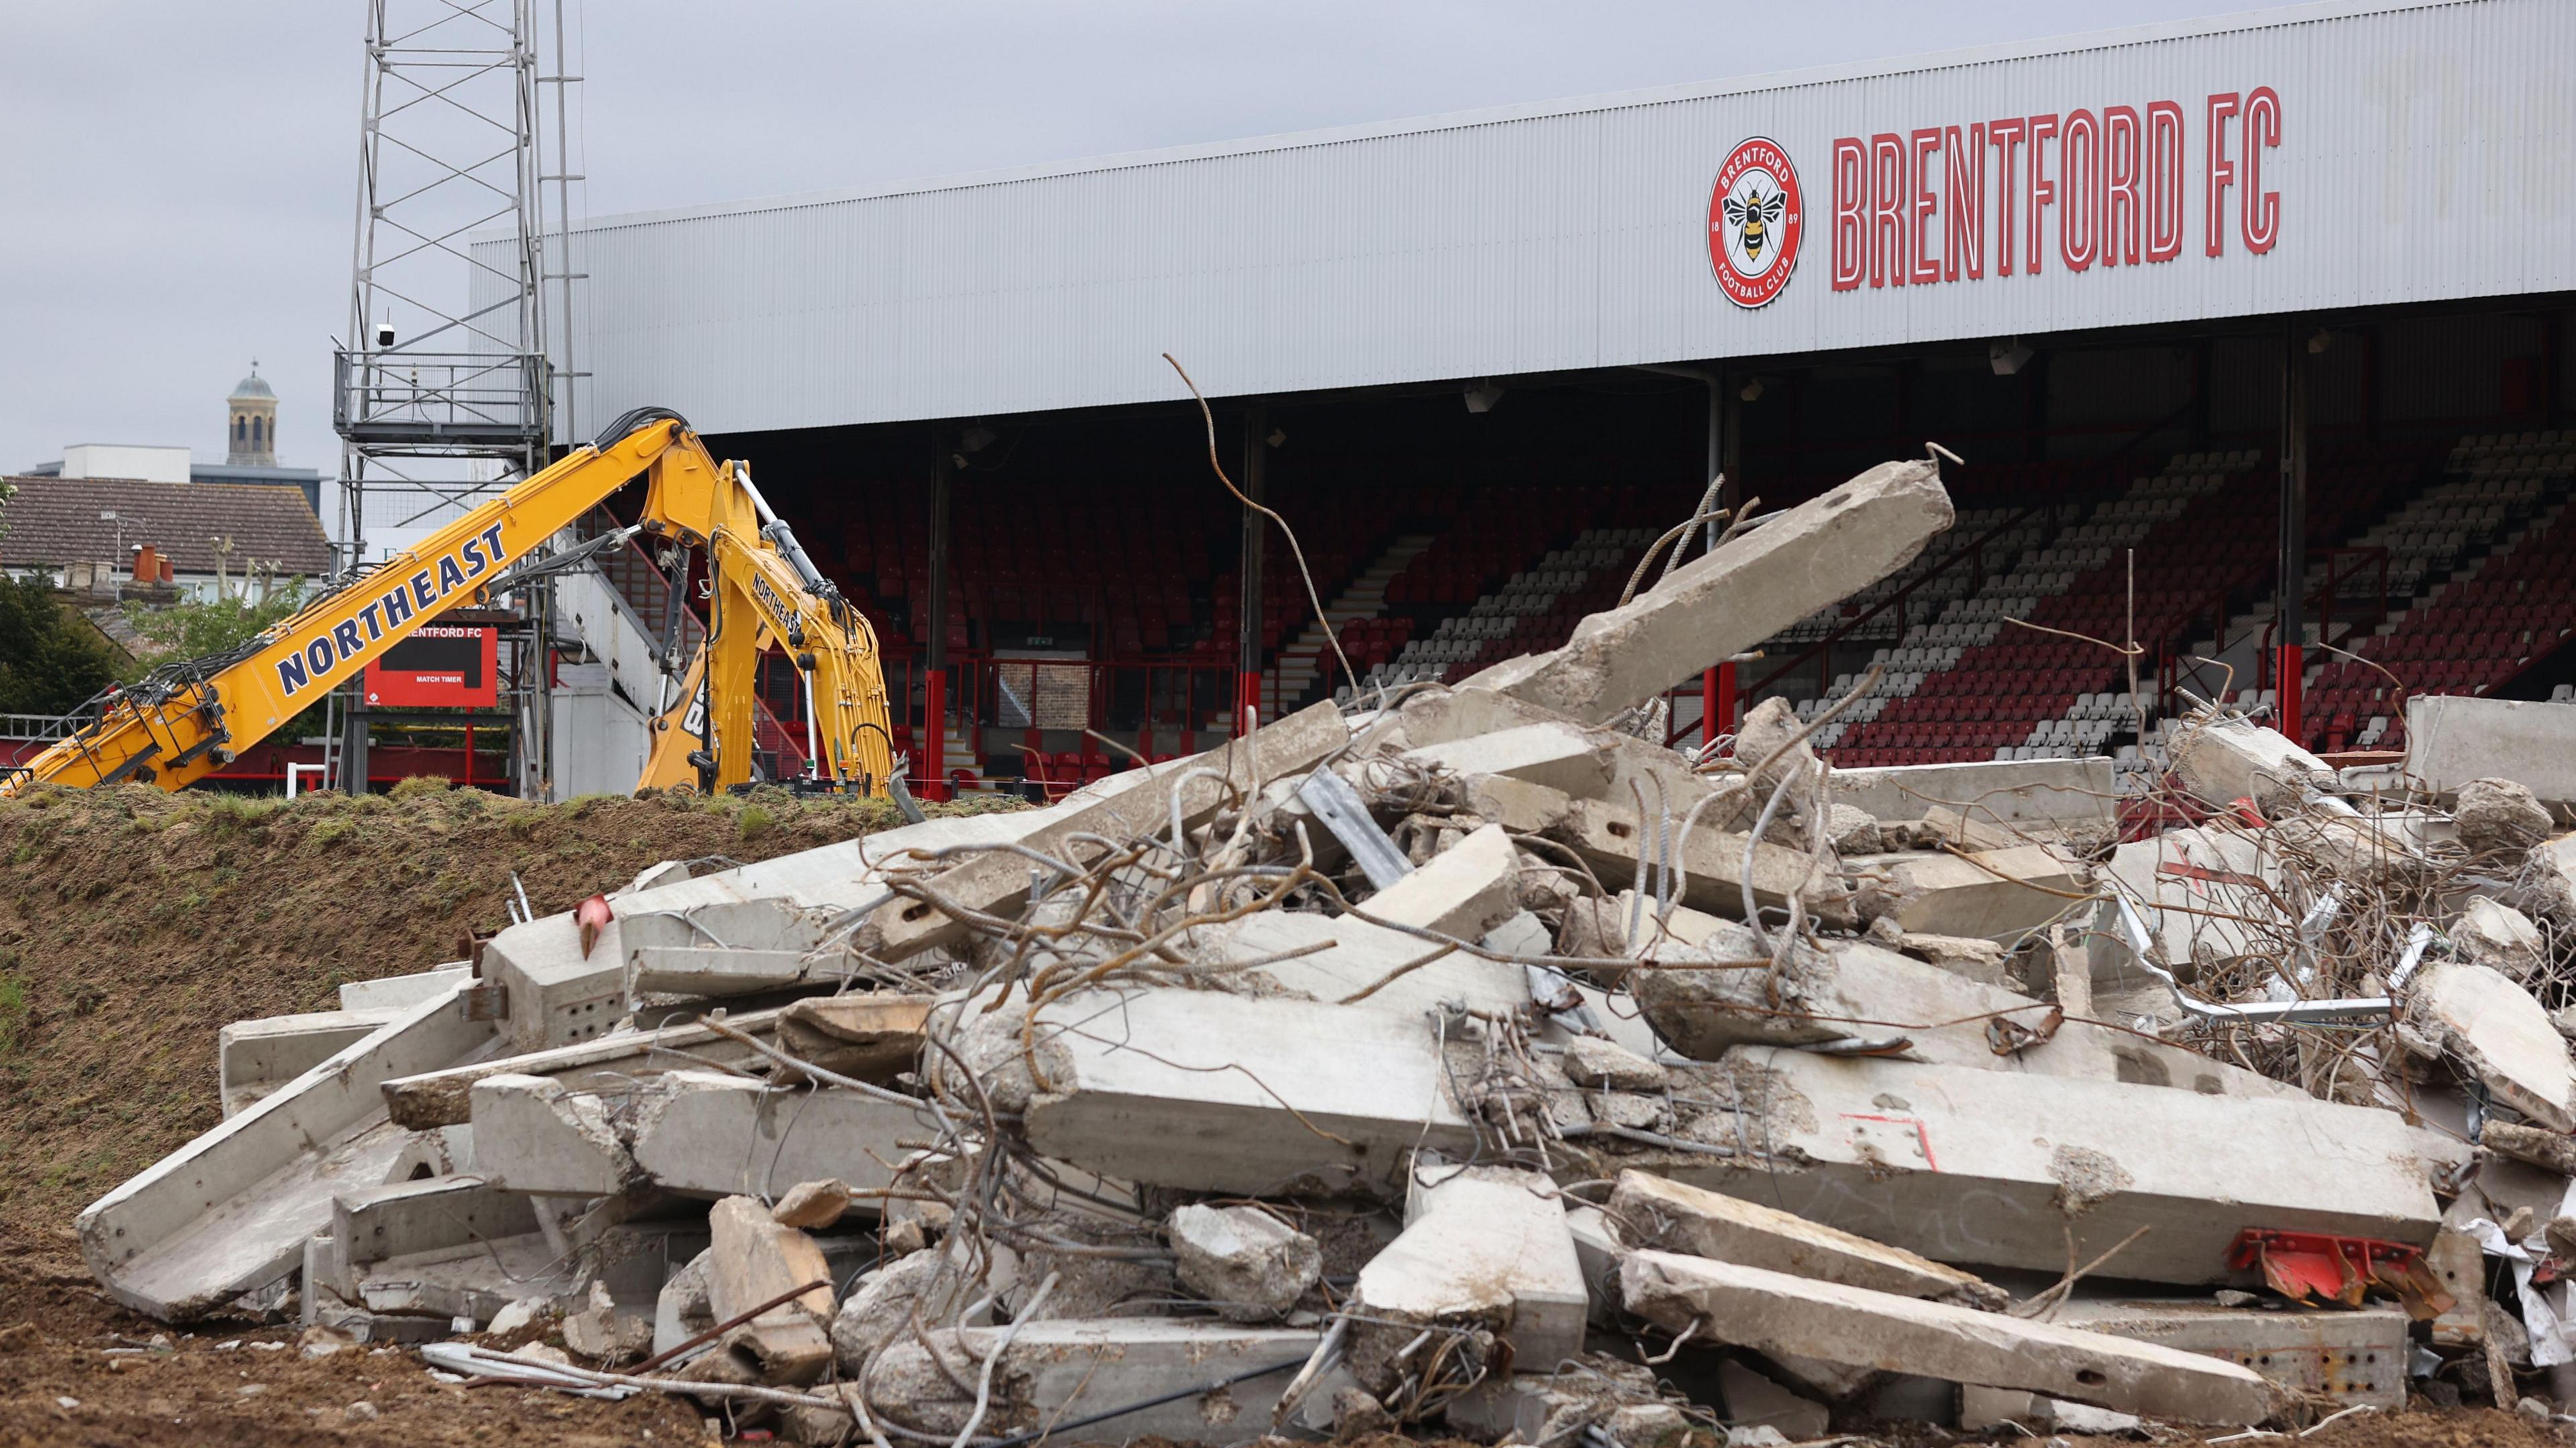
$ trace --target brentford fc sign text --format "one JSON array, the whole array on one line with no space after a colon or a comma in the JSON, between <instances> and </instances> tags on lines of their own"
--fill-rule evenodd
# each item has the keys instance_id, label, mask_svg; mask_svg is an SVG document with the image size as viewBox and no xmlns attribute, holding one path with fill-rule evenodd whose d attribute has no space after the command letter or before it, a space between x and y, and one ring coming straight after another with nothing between
<instances>
[{"instance_id":1,"label":"brentford fc sign text","mask_svg":"<svg viewBox=\"0 0 2576 1448\"><path fill-rule=\"evenodd\" d=\"M2037 275L2053 264L2071 272L2172 261L2183 253L2195 200L2203 253L2223 257L2232 232L2250 254L2268 253L2280 238L2281 195L2263 187L2264 154L2282 141L2282 104L2269 86L2207 96L2196 138L2182 104L2162 99L2140 108L2119 104L1841 138L1833 142L1831 242L1834 290L1946 283L1986 276Z\"/></svg>"}]
</instances>

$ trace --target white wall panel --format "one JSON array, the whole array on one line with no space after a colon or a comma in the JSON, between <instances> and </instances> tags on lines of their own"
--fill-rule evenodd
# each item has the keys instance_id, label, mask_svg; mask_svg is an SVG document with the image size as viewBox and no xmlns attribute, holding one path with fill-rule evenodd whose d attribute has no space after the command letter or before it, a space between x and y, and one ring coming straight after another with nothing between
<instances>
[{"instance_id":1,"label":"white wall panel","mask_svg":"<svg viewBox=\"0 0 2576 1448\"><path fill-rule=\"evenodd\" d=\"M2006 335L2576 288L2576 111L2563 80L2576 66L2576 5L2563 0L2336 3L2015 48L1113 160L1084 166L598 221L575 237L584 428L642 402L677 407L706 429L733 431L1118 404L1183 395L1159 354L1174 351L1213 395L1248 394ZM2172 262L2070 272L2058 256L2055 206L2040 271L1926 286L1831 289L1833 138L2163 99L2185 112L2184 249ZM1732 306L1712 279L1702 231L1713 173L1737 141L1759 134L1786 146L1808 202L1797 272L1775 302L1755 312ZM2267 255L2248 254L2233 219L2247 187L2233 189L2225 255L2202 254L2206 96L2263 86L2281 96L2282 141L2262 155L2262 187L2281 194L2280 241Z\"/></svg>"}]
</instances>

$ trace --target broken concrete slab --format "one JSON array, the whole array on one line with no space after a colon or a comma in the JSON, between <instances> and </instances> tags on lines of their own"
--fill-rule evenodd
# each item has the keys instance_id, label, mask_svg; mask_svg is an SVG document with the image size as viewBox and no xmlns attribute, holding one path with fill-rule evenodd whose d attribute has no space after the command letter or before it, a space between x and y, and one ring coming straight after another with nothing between
<instances>
[{"instance_id":1,"label":"broken concrete slab","mask_svg":"<svg viewBox=\"0 0 2576 1448\"><path fill-rule=\"evenodd\" d=\"M1826 1436L1831 1426L1831 1411L1826 1405L1812 1401L1738 1361L1730 1359L1721 1363L1716 1371L1727 1424L1746 1428L1771 1427L1791 1442L1801 1442Z\"/></svg>"},{"instance_id":2,"label":"broken concrete slab","mask_svg":"<svg viewBox=\"0 0 2576 1448\"><path fill-rule=\"evenodd\" d=\"M2010 944L2062 915L2085 897L2081 869L2045 846L2025 845L1973 853L1878 856L1847 861L1856 877L1871 876L1858 893L1857 910L1865 921L1889 919L1906 933L1980 938Z\"/></svg>"},{"instance_id":3,"label":"broken concrete slab","mask_svg":"<svg viewBox=\"0 0 2576 1448\"><path fill-rule=\"evenodd\" d=\"M1008 1332L998 1357L984 1432L1033 1435L1049 1424L1081 1422L1084 1439L1105 1442L1157 1439L1190 1443L1234 1443L1266 1432L1283 1389L1320 1340L1314 1329L1148 1319L1117 1321L1039 1321L1012 1328L933 1329L926 1342L908 1339L890 1344L872 1358L861 1383L871 1409L908 1429L949 1438L965 1427L975 1396L934 1365L929 1355L934 1348L951 1363L981 1362ZM1325 1375L1305 1403L1328 1414L1333 1395L1350 1380L1338 1372ZM1082 1421L1125 1404L1148 1404L1096 1423ZM1173 1395L1196 1384L1206 1391Z\"/></svg>"},{"instance_id":4,"label":"broken concrete slab","mask_svg":"<svg viewBox=\"0 0 2576 1448\"><path fill-rule=\"evenodd\" d=\"M1488 823L1390 886L1373 894L1357 908L1372 920L1476 941L1517 911L1518 852L1502 825Z\"/></svg>"},{"instance_id":5,"label":"broken concrete slab","mask_svg":"<svg viewBox=\"0 0 2576 1448\"><path fill-rule=\"evenodd\" d=\"M616 1195L635 1183L641 1175L599 1096L575 1092L557 1079L504 1072L474 1082L470 1097L475 1132L477 1172L495 1185L513 1192L594 1198Z\"/></svg>"},{"instance_id":6,"label":"broken concrete slab","mask_svg":"<svg viewBox=\"0 0 2576 1448\"><path fill-rule=\"evenodd\" d=\"M1576 1249L1555 1184L1542 1174L1508 1168L1450 1166L1424 1158L1412 1169L1405 1231L1361 1268L1353 1293L1354 1314L1348 1349L1350 1368L1362 1387L1382 1395L1403 1377L1402 1350L1425 1325L1485 1327L1510 1346L1514 1364L1541 1371L1582 1353L1589 1299Z\"/></svg>"},{"instance_id":7,"label":"broken concrete slab","mask_svg":"<svg viewBox=\"0 0 2576 1448\"><path fill-rule=\"evenodd\" d=\"M791 1384L812 1383L833 1365L833 1348L826 1331L836 1309L830 1268L811 1236L773 1221L765 1205L749 1197L728 1197L716 1203L708 1217L712 1238L702 1270L707 1286L710 1311L718 1321L730 1320L807 1283L814 1288L751 1319L738 1333L770 1381Z\"/></svg>"},{"instance_id":8,"label":"broken concrete slab","mask_svg":"<svg viewBox=\"0 0 2576 1448\"><path fill-rule=\"evenodd\" d=\"M569 912L510 925L485 944L481 967L482 978L503 988L508 1006L506 1037L511 1051L530 1052L583 1042L611 1032L626 1013L625 956L616 919L612 919L589 950L584 949L581 930Z\"/></svg>"},{"instance_id":9,"label":"broken concrete slab","mask_svg":"<svg viewBox=\"0 0 2576 1448\"><path fill-rule=\"evenodd\" d=\"M471 971L471 963L462 960L439 965L430 971L342 983L338 988L339 1009L346 1011L399 1010L448 993Z\"/></svg>"},{"instance_id":10,"label":"broken concrete slab","mask_svg":"<svg viewBox=\"0 0 2576 1448\"><path fill-rule=\"evenodd\" d=\"M462 1317L485 1323L513 1302L532 1299L558 1306L573 1292L574 1272L547 1235L541 1232L472 1242L394 1257L366 1266L359 1279L358 1305L374 1313L447 1319Z\"/></svg>"},{"instance_id":11,"label":"broken concrete slab","mask_svg":"<svg viewBox=\"0 0 2576 1448\"><path fill-rule=\"evenodd\" d=\"M1255 1206L1216 1207L1192 1203L1176 1209L1168 1220L1168 1234L1175 1256L1179 1283L1215 1308L1219 1315L1235 1322L1264 1322L1282 1319L1317 1280L1321 1271L1321 1251L1316 1241Z\"/></svg>"},{"instance_id":12,"label":"broken concrete slab","mask_svg":"<svg viewBox=\"0 0 2576 1448\"><path fill-rule=\"evenodd\" d=\"M1785 909L1792 895L1802 895L1809 918L1828 928L1847 928L1856 921L1841 882L1816 864L1810 854L1766 841L1752 847L1752 891L1757 909ZM1634 880L1641 852L1653 858L1652 845L1632 807L1599 801L1572 800L1562 823L1550 837L1573 849L1605 881ZM1749 836L1712 829L1704 819L1683 843L1676 859L1685 873L1680 899L1691 908L1718 915L1741 917Z\"/></svg>"},{"instance_id":13,"label":"broken concrete slab","mask_svg":"<svg viewBox=\"0 0 2576 1448\"><path fill-rule=\"evenodd\" d=\"M2011 956L2003 945L1993 940L1896 930L1892 947L1900 953L1980 984L2006 988L2011 987Z\"/></svg>"},{"instance_id":14,"label":"broken concrete slab","mask_svg":"<svg viewBox=\"0 0 2576 1448\"><path fill-rule=\"evenodd\" d=\"M1973 810L1978 819L2002 823L2112 823L2116 818L2119 791L2111 759L2098 758L1992 761L1834 770L1832 778L1834 800L1859 807L1881 821L1921 820L1933 809Z\"/></svg>"},{"instance_id":15,"label":"broken concrete slab","mask_svg":"<svg viewBox=\"0 0 2576 1448\"><path fill-rule=\"evenodd\" d=\"M2128 897L2169 969L2186 963L2209 965L2243 956L2255 946L2248 920L2278 922L2272 929L2287 933L2292 923L2281 919L2275 891L2276 864L2247 833L2187 827L2116 847L2102 882ZM2116 915L2116 902L2106 900L2090 943L2097 993L2158 984L2135 967Z\"/></svg>"},{"instance_id":16,"label":"broken concrete slab","mask_svg":"<svg viewBox=\"0 0 2576 1448\"><path fill-rule=\"evenodd\" d=\"M845 1077L883 1084L917 1065L928 1015L936 997L885 992L868 992L802 999L782 1009L777 1021L778 1048L795 1057Z\"/></svg>"},{"instance_id":17,"label":"broken concrete slab","mask_svg":"<svg viewBox=\"0 0 2576 1448\"><path fill-rule=\"evenodd\" d=\"M2273 1382L2294 1391L2333 1399L2340 1406L2362 1405L2389 1410L2402 1409L2407 1402L2410 1318L2404 1309L2380 1303L2347 1310L2283 1312L2221 1306L2208 1298L2174 1299L2121 1297L2106 1299L2079 1298L2063 1303L2050 1319L2064 1325L2219 1358L2256 1369Z\"/></svg>"},{"instance_id":18,"label":"broken concrete slab","mask_svg":"<svg viewBox=\"0 0 2576 1448\"><path fill-rule=\"evenodd\" d=\"M1685 565L1626 605L1584 618L1561 649L1499 663L1468 679L1467 686L1488 688L1598 724L1745 650L1818 609L1838 602L1910 562L1931 538L1949 527L1955 517L1934 461L1885 463L1808 502L1780 513Z\"/></svg>"},{"instance_id":19,"label":"broken concrete slab","mask_svg":"<svg viewBox=\"0 0 2576 1448\"><path fill-rule=\"evenodd\" d=\"M224 1115L230 1116L366 1036L400 1013L391 1007L292 1014L235 1022L222 1026L218 1033L219 1100Z\"/></svg>"},{"instance_id":20,"label":"broken concrete slab","mask_svg":"<svg viewBox=\"0 0 2576 1448\"><path fill-rule=\"evenodd\" d=\"M1660 798L1680 814L1711 791L1714 785L1679 752L1623 732L1590 727L1560 711L1484 689L1463 687L1419 694L1365 729L1354 752L1363 756L1442 746L1528 726L1575 727L1590 744L1606 750L1611 776L1596 796L1618 802L1631 802L1634 790L1642 789L1650 801ZM1722 826L1736 824L1723 806L1712 806L1702 823Z\"/></svg>"},{"instance_id":21,"label":"broken concrete slab","mask_svg":"<svg viewBox=\"0 0 2576 1448\"><path fill-rule=\"evenodd\" d=\"M1423 964L1414 964L1441 950L1439 943L1375 925L1356 916L1270 910L1259 912L1231 926L1210 930L1199 954L1202 981L1212 989L1257 996L1289 996L1337 1004L1369 992L1354 1003L1373 1010L1420 1019L1422 1012L1454 1000L1482 1010L1510 1011L1528 1008L1531 991L1523 968L1455 951Z\"/></svg>"},{"instance_id":22,"label":"broken concrete slab","mask_svg":"<svg viewBox=\"0 0 2576 1448\"><path fill-rule=\"evenodd\" d=\"M2219 1096L2106 1081L1786 1051L1734 1052L1724 1064L1753 1117L1740 1134L1760 1148L1737 1158L1690 1155L1629 1163L1708 1189L1779 1206L1800 1216L1947 1263L2063 1272L2070 1231L2080 1257L2090 1259L2146 1226L2106 1270L2124 1278L2198 1285L2253 1281L2226 1268L2227 1248L2249 1227L2379 1238L2421 1247L2431 1241L2440 1217L2429 1182L2434 1142L2392 1112L2301 1098Z\"/></svg>"},{"instance_id":23,"label":"broken concrete slab","mask_svg":"<svg viewBox=\"0 0 2576 1448\"><path fill-rule=\"evenodd\" d=\"M807 986L829 987L852 977L852 963L837 955L815 959L798 950L731 949L709 945L640 947L630 951L624 993L630 1001L648 994L724 997L748 995Z\"/></svg>"},{"instance_id":24,"label":"broken concrete slab","mask_svg":"<svg viewBox=\"0 0 2576 1448\"><path fill-rule=\"evenodd\" d=\"M2469 1066L2498 1098L2535 1121L2562 1132L2576 1131L2576 1063L2548 1014L2528 992L2489 966L2439 961L2422 969L2414 984L2408 1021L2430 1032Z\"/></svg>"},{"instance_id":25,"label":"broken concrete slab","mask_svg":"<svg viewBox=\"0 0 2576 1448\"><path fill-rule=\"evenodd\" d=\"M663 1190L689 1196L777 1195L802 1182L837 1177L853 1189L852 1208L873 1213L908 1148L902 1144L936 1132L937 1119L927 1106L908 1107L877 1097L837 1088L787 1089L756 1079L708 1071L684 1070L666 1072L648 1085L635 1102L631 1132L633 1158L644 1179Z\"/></svg>"},{"instance_id":26,"label":"broken concrete slab","mask_svg":"<svg viewBox=\"0 0 2576 1448\"><path fill-rule=\"evenodd\" d=\"M1030 849L1078 862L1096 857L1106 840L1166 832L1177 813L1185 828L1204 822L1228 800L1255 793L1268 781L1308 770L1348 742L1348 730L1336 706L1328 700L1276 721L1193 762L1168 789L1151 783L1060 814L1024 838ZM1025 855L993 851L953 864L930 878L928 888L944 899L970 910L1010 913L1027 899L1031 886L1031 862ZM928 902L908 898L888 902L871 916L863 932L882 959L895 960L960 939L964 928Z\"/></svg>"},{"instance_id":27,"label":"broken concrete slab","mask_svg":"<svg viewBox=\"0 0 2576 1448\"><path fill-rule=\"evenodd\" d=\"M2248 1425L2263 1422L2286 1401L2261 1375L2243 1366L2152 1344L1733 1264L1643 1250L1631 1255L1621 1271L1627 1309L1673 1333L1692 1328L1703 1339L1845 1364L1985 1385L2025 1389L2127 1412L2190 1423Z\"/></svg>"},{"instance_id":28,"label":"broken concrete slab","mask_svg":"<svg viewBox=\"0 0 2576 1448\"><path fill-rule=\"evenodd\" d=\"M378 1087L386 1079L451 1065L493 1040L490 1022L467 1020L453 992L423 1001L112 1190L82 1211L75 1223L84 1257L108 1293L130 1308L171 1321L201 1316L241 1293L264 1285L300 1267L304 1240L329 1228L332 1197L342 1189L381 1181L406 1138L385 1122Z\"/></svg>"},{"instance_id":29,"label":"broken concrete slab","mask_svg":"<svg viewBox=\"0 0 2576 1448\"><path fill-rule=\"evenodd\" d=\"M1693 1255L1906 1296L1945 1300L1991 1310L2005 1304L2006 1293L1967 1272L1755 1202L1632 1170L1620 1174L1606 1213L1620 1224L1628 1246Z\"/></svg>"},{"instance_id":30,"label":"broken concrete slab","mask_svg":"<svg viewBox=\"0 0 2576 1448\"><path fill-rule=\"evenodd\" d=\"M1610 791L1613 777L1612 746L1596 733L1571 722L1550 721L1517 725L1479 734L1415 747L1398 756L1403 762L1460 776L1491 776L1556 790L1574 797L1602 797Z\"/></svg>"},{"instance_id":31,"label":"broken concrete slab","mask_svg":"<svg viewBox=\"0 0 2576 1448\"><path fill-rule=\"evenodd\" d=\"M1673 1048L1695 1059L1715 1060L1734 1046L1901 1034L1923 1060L1963 1067L2171 1087L2208 1094L2311 1100L2299 1087L2149 1037L2079 1020L2063 1020L2046 1038L1999 1055L1989 1024L2003 1018L2037 1033L2047 1025L2048 1006L2034 998L1980 983L1862 941L1834 941L1823 953L1802 947L1794 956L1797 972L1774 986L1754 969L1683 969L1680 957L1630 974L1630 988L1646 1019ZM1717 963L1767 959L1744 926L1677 907L1663 924L1670 937Z\"/></svg>"},{"instance_id":32,"label":"broken concrete slab","mask_svg":"<svg viewBox=\"0 0 2576 1448\"><path fill-rule=\"evenodd\" d=\"M337 1195L332 1202L329 1232L334 1272L326 1284L346 1300L357 1300L359 1271L369 1264L494 1238L524 1235L538 1231L536 1217L526 1198L503 1191L476 1176L439 1176L352 1188Z\"/></svg>"},{"instance_id":33,"label":"broken concrete slab","mask_svg":"<svg viewBox=\"0 0 2576 1448\"><path fill-rule=\"evenodd\" d=\"M2453 794L2474 779L2496 778L2520 782L2545 804L2564 805L2576 800L2576 704L2419 694L2410 696L2406 704L2406 772L2436 794Z\"/></svg>"},{"instance_id":34,"label":"broken concrete slab","mask_svg":"<svg viewBox=\"0 0 2576 1448\"><path fill-rule=\"evenodd\" d=\"M1409 1153L1419 1144L1464 1155L1474 1151L1475 1134L1447 1093L1444 1066L1428 1020L1299 1001L1246 999L1192 989L1087 990L1048 1003L1036 1028L1044 1089L1026 1098L1026 1133L1039 1154L1139 1184L1257 1195L1390 1191L1400 1186ZM1016 1016L978 1017L1003 1061L1019 1057Z\"/></svg>"},{"instance_id":35,"label":"broken concrete slab","mask_svg":"<svg viewBox=\"0 0 2576 1448\"><path fill-rule=\"evenodd\" d=\"M2312 798L2336 791L2338 784L2333 768L2279 732L2238 717L2214 718L2204 715L2186 721L2166 745L2173 775L2177 782L2205 805L2223 810L2239 799L2248 799L2265 819L2284 818Z\"/></svg>"},{"instance_id":36,"label":"broken concrete slab","mask_svg":"<svg viewBox=\"0 0 2576 1448\"><path fill-rule=\"evenodd\" d=\"M395 1124L414 1130L459 1126L471 1121L471 1088L481 1078L507 1073L555 1077L573 1090L600 1093L631 1088L636 1078L658 1074L677 1060L708 1067L760 1060L756 1052L706 1026L689 1024L610 1034L576 1044L399 1077L383 1084L382 1093ZM781 1008L735 1014L726 1023L733 1031L758 1037L773 1034L785 1010Z\"/></svg>"}]
</instances>

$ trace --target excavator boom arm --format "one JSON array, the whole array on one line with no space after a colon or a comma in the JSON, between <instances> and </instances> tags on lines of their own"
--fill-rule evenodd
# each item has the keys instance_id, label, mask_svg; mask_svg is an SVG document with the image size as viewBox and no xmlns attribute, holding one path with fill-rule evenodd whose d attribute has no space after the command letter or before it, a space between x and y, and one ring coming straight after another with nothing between
<instances>
[{"instance_id":1,"label":"excavator boom arm","mask_svg":"<svg viewBox=\"0 0 2576 1448\"><path fill-rule=\"evenodd\" d=\"M647 530L708 548L737 514L748 536L758 538L757 509L676 414L645 408L621 418L605 434L281 623L235 653L170 665L110 701L99 720L56 743L24 767L0 777L0 797L38 781L85 787L132 778L174 791L214 771L302 712L448 608L462 604L639 474L651 473ZM860 621L867 671L874 673L874 641ZM882 678L874 687L882 735ZM747 669L740 706L749 709ZM741 732L747 770L748 723ZM776 563L783 576L795 581L795 571ZM757 620L742 631L748 644Z\"/></svg>"}]
</instances>

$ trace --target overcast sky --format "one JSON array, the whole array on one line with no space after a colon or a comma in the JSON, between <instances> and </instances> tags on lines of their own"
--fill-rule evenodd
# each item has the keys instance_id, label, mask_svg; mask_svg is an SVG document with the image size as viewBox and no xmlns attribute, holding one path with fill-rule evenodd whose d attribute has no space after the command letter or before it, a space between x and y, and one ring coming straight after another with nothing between
<instances>
[{"instance_id":1,"label":"overcast sky","mask_svg":"<svg viewBox=\"0 0 2576 1448\"><path fill-rule=\"evenodd\" d=\"M894 5L847 0L564 0L581 76L574 168L589 176L576 216L842 187L1902 55L2248 8L2209 0L2124 0L2117 5L2041 0L1663 0L1578 4L1499 0L1312 0L1299 4L1164 0L962 0ZM332 337L345 326L353 231L364 12L358 0L213 5L194 0L0 4L0 472L59 457L65 442L186 443L205 461L223 456L224 398L255 357L280 396L282 463L337 473L328 402Z\"/></svg>"}]
</instances>

